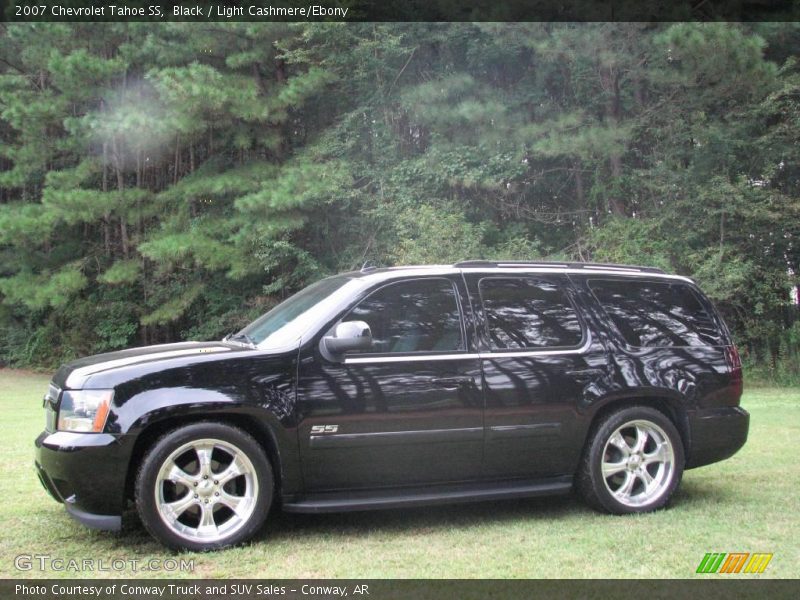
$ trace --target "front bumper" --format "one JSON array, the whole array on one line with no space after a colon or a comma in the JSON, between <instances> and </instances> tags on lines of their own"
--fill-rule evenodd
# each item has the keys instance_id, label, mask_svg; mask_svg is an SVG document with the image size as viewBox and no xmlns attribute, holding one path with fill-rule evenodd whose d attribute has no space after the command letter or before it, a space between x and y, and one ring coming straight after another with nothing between
<instances>
[{"instance_id":1,"label":"front bumper","mask_svg":"<svg viewBox=\"0 0 800 600\"><path fill-rule=\"evenodd\" d=\"M95 433L43 432L36 440L35 466L40 480L47 491L54 499L65 504L66 511L78 521L90 528L117 530L121 528L121 515L125 505L126 476L130 453L129 445L125 436Z\"/></svg>"},{"instance_id":2,"label":"front bumper","mask_svg":"<svg viewBox=\"0 0 800 600\"><path fill-rule=\"evenodd\" d=\"M703 466L723 460L735 454L746 442L749 429L749 413L740 407L722 407L698 411L689 417L691 444L686 469Z\"/></svg>"}]
</instances>

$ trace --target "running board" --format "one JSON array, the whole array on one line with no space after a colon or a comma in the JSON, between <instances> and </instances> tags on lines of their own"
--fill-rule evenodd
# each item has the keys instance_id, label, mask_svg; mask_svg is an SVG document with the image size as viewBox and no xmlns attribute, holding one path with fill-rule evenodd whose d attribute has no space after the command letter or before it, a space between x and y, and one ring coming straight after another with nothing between
<instances>
[{"instance_id":1,"label":"running board","mask_svg":"<svg viewBox=\"0 0 800 600\"><path fill-rule=\"evenodd\" d=\"M313 493L290 501L283 501L283 511L300 513L318 513L360 511L409 507L438 504L445 504L520 498L568 493L572 486L572 477L553 478L534 480L518 480L499 482L483 482L468 484L444 485L410 488L386 489L363 491Z\"/></svg>"}]
</instances>

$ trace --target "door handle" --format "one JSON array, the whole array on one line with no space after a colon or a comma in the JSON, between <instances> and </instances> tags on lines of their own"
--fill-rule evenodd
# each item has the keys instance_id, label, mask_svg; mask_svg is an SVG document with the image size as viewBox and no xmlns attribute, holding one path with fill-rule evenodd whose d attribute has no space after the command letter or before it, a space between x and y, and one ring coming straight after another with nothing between
<instances>
[{"instance_id":1,"label":"door handle","mask_svg":"<svg viewBox=\"0 0 800 600\"><path fill-rule=\"evenodd\" d=\"M565 375L573 377L577 380L581 381L591 379L597 378L603 375L604 371L598 368L587 368L583 369L574 369L564 371Z\"/></svg>"},{"instance_id":2,"label":"door handle","mask_svg":"<svg viewBox=\"0 0 800 600\"><path fill-rule=\"evenodd\" d=\"M455 376L451 377L433 378L430 380L432 384L445 387L457 387L472 384L474 379L470 376Z\"/></svg>"}]
</instances>

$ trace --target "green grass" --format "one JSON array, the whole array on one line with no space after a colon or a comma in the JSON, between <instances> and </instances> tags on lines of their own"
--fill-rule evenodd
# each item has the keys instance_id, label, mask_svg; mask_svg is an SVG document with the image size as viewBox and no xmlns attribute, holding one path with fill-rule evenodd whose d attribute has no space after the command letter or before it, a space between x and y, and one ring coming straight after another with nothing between
<instances>
[{"instance_id":1,"label":"green grass","mask_svg":"<svg viewBox=\"0 0 800 600\"><path fill-rule=\"evenodd\" d=\"M726 462L687 472L670 510L632 517L614 517L594 513L573 497L563 497L379 512L332 515L290 515L274 511L257 540L246 546L215 553L182 555L194 559L194 573L112 571L93 575L108 577L157 576L254 577L408 578L671 577L754 577L749 575L697 576L694 572L705 552L774 552L774 557L763 577L800 577L800 518L798 514L800 392L792 389L761 388L747 391L742 403L752 414L750 440L741 452ZM40 400L48 384L46 375L0 369L0 441L6 461L0 481L0 495L5 509L0 544L0 577L55 577L94 576L90 573L16 571L13 558L20 554L46 554L52 557L102 560L176 557L150 539L132 512L126 514L122 533L95 532L78 525L43 491L33 471L33 440L44 426Z\"/></svg>"}]
</instances>

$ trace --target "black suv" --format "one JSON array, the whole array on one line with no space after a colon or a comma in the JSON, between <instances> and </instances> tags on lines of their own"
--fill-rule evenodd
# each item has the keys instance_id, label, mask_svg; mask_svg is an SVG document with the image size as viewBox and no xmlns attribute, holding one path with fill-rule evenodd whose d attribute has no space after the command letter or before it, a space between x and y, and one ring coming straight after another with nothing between
<instances>
[{"instance_id":1,"label":"black suv","mask_svg":"<svg viewBox=\"0 0 800 600\"><path fill-rule=\"evenodd\" d=\"M741 364L726 325L692 280L650 268L598 264L465 261L454 265L361 270L324 279L299 292L223 342L190 342L133 349L81 359L59 369L45 398L46 430L36 439L36 466L43 485L80 523L102 529L119 529L126 500L134 500L143 524L168 547L204 550L240 543L257 533L275 500L288 512L319 512L357 510L565 493L575 487L594 508L618 514L649 511L666 505L685 470L731 457L746 441L750 416L739 405L742 388Z\"/></svg>"}]
</instances>

